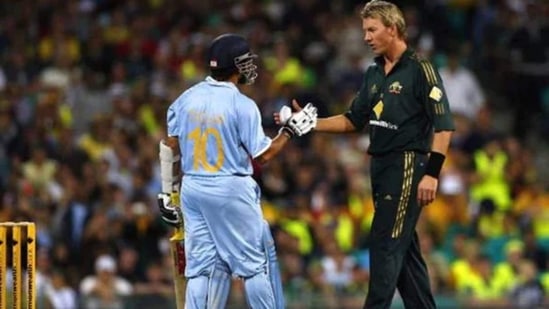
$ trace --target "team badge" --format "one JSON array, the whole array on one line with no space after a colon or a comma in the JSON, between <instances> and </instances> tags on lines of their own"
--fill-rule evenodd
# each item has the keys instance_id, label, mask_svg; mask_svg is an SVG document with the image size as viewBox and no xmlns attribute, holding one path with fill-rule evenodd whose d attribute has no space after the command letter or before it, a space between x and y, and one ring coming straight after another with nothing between
<instances>
[{"instance_id":1,"label":"team badge","mask_svg":"<svg viewBox=\"0 0 549 309\"><path fill-rule=\"evenodd\" d=\"M388 89L389 93L397 94L401 94L400 93L403 87L400 83L399 81L394 81L396 82L391 83Z\"/></svg>"}]
</instances>

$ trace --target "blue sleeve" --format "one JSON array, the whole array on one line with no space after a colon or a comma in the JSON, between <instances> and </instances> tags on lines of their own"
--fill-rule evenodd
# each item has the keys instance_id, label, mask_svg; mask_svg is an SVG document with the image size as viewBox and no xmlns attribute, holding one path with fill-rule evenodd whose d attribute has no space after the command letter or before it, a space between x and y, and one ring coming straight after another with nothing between
<instances>
[{"instance_id":1,"label":"blue sleeve","mask_svg":"<svg viewBox=\"0 0 549 309\"><path fill-rule=\"evenodd\" d=\"M175 104L170 105L170 106L167 111L167 135L172 137L179 136L180 129L177 121Z\"/></svg>"},{"instance_id":2,"label":"blue sleeve","mask_svg":"<svg viewBox=\"0 0 549 309\"><path fill-rule=\"evenodd\" d=\"M240 141L253 159L259 156L269 148L271 144L271 139L265 135L262 125L260 112L255 102L250 99L246 98L237 103L238 131Z\"/></svg>"}]
</instances>

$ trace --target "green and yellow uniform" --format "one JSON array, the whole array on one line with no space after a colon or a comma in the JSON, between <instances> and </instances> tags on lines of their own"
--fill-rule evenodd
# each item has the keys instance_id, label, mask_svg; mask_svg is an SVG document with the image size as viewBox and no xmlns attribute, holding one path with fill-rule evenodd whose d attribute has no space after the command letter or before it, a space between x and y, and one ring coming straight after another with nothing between
<instances>
[{"instance_id":1,"label":"green and yellow uniform","mask_svg":"<svg viewBox=\"0 0 549 309\"><path fill-rule=\"evenodd\" d=\"M363 83L346 116L358 131L369 125L370 143L368 153L372 156L371 165L372 188L375 212L370 233L370 261L371 261L369 294L365 308L388 308L397 286L407 308L436 308L430 288L426 265L421 255L418 238L415 228L421 209L416 196L419 181L424 175L434 131L454 131L454 126L448 103L440 76L431 63L418 57L412 50L407 49L389 73L385 74L383 57L377 57L374 64L367 69Z\"/></svg>"}]
</instances>

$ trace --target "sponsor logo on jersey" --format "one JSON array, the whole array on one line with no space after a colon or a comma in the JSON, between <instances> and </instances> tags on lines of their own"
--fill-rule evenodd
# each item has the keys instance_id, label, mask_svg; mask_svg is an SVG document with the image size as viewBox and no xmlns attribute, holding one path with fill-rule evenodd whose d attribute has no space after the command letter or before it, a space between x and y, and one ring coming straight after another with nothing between
<instances>
[{"instance_id":1,"label":"sponsor logo on jersey","mask_svg":"<svg viewBox=\"0 0 549 309\"><path fill-rule=\"evenodd\" d=\"M392 130L398 130L398 125L393 124L389 122L380 120L371 120L370 119L369 124L373 126L377 126Z\"/></svg>"},{"instance_id":2,"label":"sponsor logo on jersey","mask_svg":"<svg viewBox=\"0 0 549 309\"><path fill-rule=\"evenodd\" d=\"M370 125L383 127L389 129L394 130L398 130L398 126L389 122L383 120L379 120L383 112L384 106L383 100L379 100L373 108L373 111L377 120L370 120L369 123Z\"/></svg>"},{"instance_id":3,"label":"sponsor logo on jersey","mask_svg":"<svg viewBox=\"0 0 549 309\"><path fill-rule=\"evenodd\" d=\"M374 107L373 110L377 119L380 119L381 115L383 111L383 107L384 107L383 101L380 100Z\"/></svg>"},{"instance_id":4,"label":"sponsor logo on jersey","mask_svg":"<svg viewBox=\"0 0 549 309\"><path fill-rule=\"evenodd\" d=\"M435 86L433 86L429 94L429 97L437 102L439 102L441 99L443 95L443 93L441 89Z\"/></svg>"}]
</instances>

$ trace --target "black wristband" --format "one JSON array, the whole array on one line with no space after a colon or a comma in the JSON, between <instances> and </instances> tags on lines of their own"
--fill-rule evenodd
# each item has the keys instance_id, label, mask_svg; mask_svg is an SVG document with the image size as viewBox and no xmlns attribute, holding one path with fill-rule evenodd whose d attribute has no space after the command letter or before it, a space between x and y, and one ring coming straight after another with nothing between
<instances>
[{"instance_id":1,"label":"black wristband","mask_svg":"<svg viewBox=\"0 0 549 309\"><path fill-rule=\"evenodd\" d=\"M283 134L287 136L290 140L295 134L294 131L290 128L286 126L282 126L279 131L279 134Z\"/></svg>"},{"instance_id":2,"label":"black wristband","mask_svg":"<svg viewBox=\"0 0 549 309\"><path fill-rule=\"evenodd\" d=\"M430 155L426 168L426 170L425 174L433 177L438 179L439 175L445 159L445 155L441 153L437 152L431 152Z\"/></svg>"}]
</instances>

